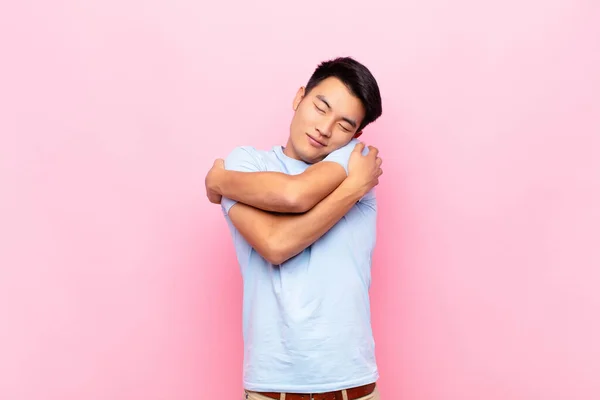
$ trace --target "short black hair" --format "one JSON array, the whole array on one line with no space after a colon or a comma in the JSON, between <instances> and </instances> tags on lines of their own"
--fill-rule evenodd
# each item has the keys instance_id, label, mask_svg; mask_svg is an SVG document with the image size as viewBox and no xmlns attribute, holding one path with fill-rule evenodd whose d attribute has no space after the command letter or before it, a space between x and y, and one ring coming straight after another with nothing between
<instances>
[{"instance_id":1,"label":"short black hair","mask_svg":"<svg viewBox=\"0 0 600 400\"><path fill-rule=\"evenodd\" d=\"M382 104L380 92L378 85L374 77L367 67L350 57L339 57L331 60L322 62L315 70L306 85L305 92L307 94L322 81L331 77L335 77L345 84L349 91L361 101L365 110L365 116L356 132L360 132L365 127L379 118L382 113Z\"/></svg>"}]
</instances>

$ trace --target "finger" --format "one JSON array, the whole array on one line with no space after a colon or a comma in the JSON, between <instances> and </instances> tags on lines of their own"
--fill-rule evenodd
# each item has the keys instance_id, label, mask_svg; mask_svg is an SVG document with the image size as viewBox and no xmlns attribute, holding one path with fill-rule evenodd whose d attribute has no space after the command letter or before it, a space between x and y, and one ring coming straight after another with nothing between
<instances>
[{"instance_id":1,"label":"finger","mask_svg":"<svg viewBox=\"0 0 600 400\"><path fill-rule=\"evenodd\" d=\"M369 151L368 155L369 155L373 157L377 157L379 151L376 147L372 146L368 146Z\"/></svg>"},{"instance_id":2,"label":"finger","mask_svg":"<svg viewBox=\"0 0 600 400\"><path fill-rule=\"evenodd\" d=\"M383 174L383 170L380 168L379 167L377 174L378 177L382 175Z\"/></svg>"},{"instance_id":3,"label":"finger","mask_svg":"<svg viewBox=\"0 0 600 400\"><path fill-rule=\"evenodd\" d=\"M364 143L360 142L354 147L353 152L362 153L362 150L363 152L365 146Z\"/></svg>"},{"instance_id":4,"label":"finger","mask_svg":"<svg viewBox=\"0 0 600 400\"><path fill-rule=\"evenodd\" d=\"M379 156L376 160L376 164L379 168L382 164L382 160Z\"/></svg>"}]
</instances>

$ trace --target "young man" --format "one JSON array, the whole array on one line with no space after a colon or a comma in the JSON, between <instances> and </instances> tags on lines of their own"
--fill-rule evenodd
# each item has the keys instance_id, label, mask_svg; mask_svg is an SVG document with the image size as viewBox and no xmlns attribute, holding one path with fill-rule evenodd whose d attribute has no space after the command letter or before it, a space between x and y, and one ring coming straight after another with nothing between
<instances>
[{"instance_id":1,"label":"young man","mask_svg":"<svg viewBox=\"0 0 600 400\"><path fill-rule=\"evenodd\" d=\"M244 386L247 400L373 400L379 398L376 382L378 377L370 319L369 289L371 276L371 257L376 241L376 198L373 190L382 172L378 150L357 141L364 128L382 114L381 98L377 82L367 68L351 58L340 58L319 64L305 87L300 88L293 101L294 114L286 147L276 146L266 152L250 147L238 147L224 160L217 160L206 177L207 196L212 203L220 203L231 231L243 279Z\"/></svg>"}]
</instances>

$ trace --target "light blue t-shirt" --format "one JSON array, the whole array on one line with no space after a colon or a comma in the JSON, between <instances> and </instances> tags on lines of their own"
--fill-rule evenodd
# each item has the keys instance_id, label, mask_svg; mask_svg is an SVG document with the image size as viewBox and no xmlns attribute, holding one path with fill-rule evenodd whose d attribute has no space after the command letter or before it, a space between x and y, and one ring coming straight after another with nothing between
<instances>
[{"instance_id":1,"label":"light blue t-shirt","mask_svg":"<svg viewBox=\"0 0 600 400\"><path fill-rule=\"evenodd\" d=\"M243 333L244 345L243 384L246 390L309 393L316 393L343 389L375 382L378 376L370 317L369 289L371 280L371 259L376 240L376 198L373 190L360 201L328 232L307 249L279 266L271 265L253 249L232 224L227 212L236 202L226 198L222 198L222 207L232 235L243 279ZM311 165L285 156L280 145L267 152L245 146L234 149L225 160L226 169L246 172L275 171L294 175L301 173ZM357 139L333 152L324 161L339 162L348 172L348 161Z\"/></svg>"}]
</instances>

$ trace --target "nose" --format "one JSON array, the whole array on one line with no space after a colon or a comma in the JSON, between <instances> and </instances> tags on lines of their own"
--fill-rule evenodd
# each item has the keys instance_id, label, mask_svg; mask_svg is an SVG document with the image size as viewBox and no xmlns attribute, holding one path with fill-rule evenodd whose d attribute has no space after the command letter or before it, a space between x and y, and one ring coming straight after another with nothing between
<instances>
[{"instance_id":1,"label":"nose","mask_svg":"<svg viewBox=\"0 0 600 400\"><path fill-rule=\"evenodd\" d=\"M332 130L332 122L328 121L322 121L316 128L316 129L319 133L321 135L328 138L331 136Z\"/></svg>"}]
</instances>

